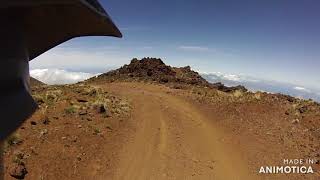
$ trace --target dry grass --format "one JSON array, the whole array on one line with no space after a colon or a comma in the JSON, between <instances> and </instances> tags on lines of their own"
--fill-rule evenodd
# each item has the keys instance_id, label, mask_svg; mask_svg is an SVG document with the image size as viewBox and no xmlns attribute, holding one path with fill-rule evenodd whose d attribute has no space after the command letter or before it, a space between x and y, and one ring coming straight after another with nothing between
<instances>
[{"instance_id":1,"label":"dry grass","mask_svg":"<svg viewBox=\"0 0 320 180\"><path fill-rule=\"evenodd\" d=\"M65 109L65 113L68 114L73 114L77 112L77 108L76 107L72 105L73 106L70 106L66 108Z\"/></svg>"},{"instance_id":2,"label":"dry grass","mask_svg":"<svg viewBox=\"0 0 320 180\"><path fill-rule=\"evenodd\" d=\"M234 91L232 95L233 95L233 97L239 98L243 96L245 94L241 91L239 90L235 90L237 91Z\"/></svg>"},{"instance_id":3,"label":"dry grass","mask_svg":"<svg viewBox=\"0 0 320 180\"><path fill-rule=\"evenodd\" d=\"M254 92L253 97L257 100L261 100L261 93L259 92L255 93Z\"/></svg>"},{"instance_id":4,"label":"dry grass","mask_svg":"<svg viewBox=\"0 0 320 180\"><path fill-rule=\"evenodd\" d=\"M22 143L22 140L19 134L18 133L14 133L12 134L4 141L3 146L1 150L2 152L6 152L11 146L17 145Z\"/></svg>"}]
</instances>

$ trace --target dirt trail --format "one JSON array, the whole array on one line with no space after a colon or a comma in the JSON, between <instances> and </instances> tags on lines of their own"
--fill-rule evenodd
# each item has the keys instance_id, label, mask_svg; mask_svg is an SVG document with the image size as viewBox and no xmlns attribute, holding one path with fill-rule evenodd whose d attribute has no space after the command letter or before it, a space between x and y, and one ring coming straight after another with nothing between
<instances>
[{"instance_id":1,"label":"dirt trail","mask_svg":"<svg viewBox=\"0 0 320 180\"><path fill-rule=\"evenodd\" d=\"M158 86L146 85L142 86L135 84L116 84L108 85L107 90L118 93L131 99L133 107L131 121L136 122L136 129L122 149L119 154L120 160L111 179L128 179L132 180L137 179L141 180L146 179L219 179L228 180L247 179L259 179L248 171L248 166L241 154L237 151L237 147L233 147L229 144L227 145L223 143L224 132L214 127L210 122L210 118L203 115L198 111L196 106L176 96L168 94L165 89Z\"/></svg>"}]
</instances>

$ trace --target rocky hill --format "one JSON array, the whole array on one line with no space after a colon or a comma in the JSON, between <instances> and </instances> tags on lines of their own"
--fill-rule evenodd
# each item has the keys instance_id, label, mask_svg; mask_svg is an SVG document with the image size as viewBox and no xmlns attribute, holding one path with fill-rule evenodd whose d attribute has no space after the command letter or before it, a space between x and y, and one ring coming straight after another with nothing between
<instances>
[{"instance_id":1,"label":"rocky hill","mask_svg":"<svg viewBox=\"0 0 320 180\"><path fill-rule=\"evenodd\" d=\"M239 90L244 92L248 91L244 86L228 87L221 83L210 83L200 76L198 72L193 71L190 66L182 67L172 67L165 64L161 59L157 58L148 58L150 57L139 60L135 58L132 59L129 65L125 65L120 68L103 74L97 77L92 78L87 81L90 82L98 82L105 81L109 82L118 81L140 81L155 82L168 85L178 89L183 88L187 86L194 86L211 88L226 92L233 92Z\"/></svg>"}]
</instances>

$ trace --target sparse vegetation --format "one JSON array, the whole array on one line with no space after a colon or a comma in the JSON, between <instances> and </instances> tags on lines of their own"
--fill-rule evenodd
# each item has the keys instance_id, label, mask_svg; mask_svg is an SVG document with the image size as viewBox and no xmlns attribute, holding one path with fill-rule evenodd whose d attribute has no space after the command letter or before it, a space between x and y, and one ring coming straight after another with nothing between
<instances>
[{"instance_id":1,"label":"sparse vegetation","mask_svg":"<svg viewBox=\"0 0 320 180\"><path fill-rule=\"evenodd\" d=\"M20 165L25 164L23 160L24 158L24 153L23 153L19 151L15 153L13 157L12 162Z\"/></svg>"},{"instance_id":2,"label":"sparse vegetation","mask_svg":"<svg viewBox=\"0 0 320 180\"><path fill-rule=\"evenodd\" d=\"M96 127L95 129L94 127L94 134L97 135L101 133L101 130L100 129Z\"/></svg>"},{"instance_id":3,"label":"sparse vegetation","mask_svg":"<svg viewBox=\"0 0 320 180\"><path fill-rule=\"evenodd\" d=\"M65 109L65 113L68 114L72 114L76 113L77 109L76 110L75 106L72 105L66 108Z\"/></svg>"},{"instance_id":4,"label":"sparse vegetation","mask_svg":"<svg viewBox=\"0 0 320 180\"><path fill-rule=\"evenodd\" d=\"M46 99L46 103L50 105L51 105L57 101L58 101L59 97L62 95L62 91L60 90L50 90L52 91L47 91L46 96L45 94Z\"/></svg>"},{"instance_id":5,"label":"sparse vegetation","mask_svg":"<svg viewBox=\"0 0 320 180\"><path fill-rule=\"evenodd\" d=\"M261 100L261 93L259 92L255 93L253 95L256 100Z\"/></svg>"},{"instance_id":6,"label":"sparse vegetation","mask_svg":"<svg viewBox=\"0 0 320 180\"><path fill-rule=\"evenodd\" d=\"M38 105L40 105L46 102L45 101L45 100L42 95L36 94L35 95L34 93L33 98Z\"/></svg>"},{"instance_id":7,"label":"sparse vegetation","mask_svg":"<svg viewBox=\"0 0 320 180\"><path fill-rule=\"evenodd\" d=\"M1 148L1 152L5 152L8 151L9 148L13 146L21 144L23 141L18 133L14 133L10 135L4 142Z\"/></svg>"},{"instance_id":8,"label":"sparse vegetation","mask_svg":"<svg viewBox=\"0 0 320 180\"><path fill-rule=\"evenodd\" d=\"M9 146L10 146L22 143L22 141L19 135L20 134L15 133L11 135L6 139L5 143Z\"/></svg>"},{"instance_id":9,"label":"sparse vegetation","mask_svg":"<svg viewBox=\"0 0 320 180\"><path fill-rule=\"evenodd\" d=\"M244 91L237 90L233 92L233 96L237 98L242 97L244 93L242 92Z\"/></svg>"}]
</instances>

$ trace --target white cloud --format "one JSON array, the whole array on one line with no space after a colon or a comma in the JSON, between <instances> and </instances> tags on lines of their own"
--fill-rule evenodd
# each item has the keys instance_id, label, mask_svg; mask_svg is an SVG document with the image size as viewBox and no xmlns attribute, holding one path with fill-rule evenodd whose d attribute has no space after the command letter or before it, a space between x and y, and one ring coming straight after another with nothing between
<instances>
[{"instance_id":1,"label":"white cloud","mask_svg":"<svg viewBox=\"0 0 320 180\"><path fill-rule=\"evenodd\" d=\"M69 84L74 83L85 80L91 77L98 75L98 74L85 73L81 72L73 72L64 70L56 69L34 69L30 71L30 75L35 78L45 83L50 85L55 84Z\"/></svg>"},{"instance_id":2,"label":"white cloud","mask_svg":"<svg viewBox=\"0 0 320 180\"><path fill-rule=\"evenodd\" d=\"M229 49L214 48L205 46L203 46L182 45L177 47L178 50L192 52L196 52L201 53L199 52L206 53L210 53L218 55L226 56L231 57L235 55L236 53L237 52Z\"/></svg>"},{"instance_id":3,"label":"white cloud","mask_svg":"<svg viewBox=\"0 0 320 180\"><path fill-rule=\"evenodd\" d=\"M260 80L244 75L240 75L223 73L219 72L212 72L208 73L204 72L205 73L199 73L206 76L206 77L210 77L213 80L224 80L238 82L257 82Z\"/></svg>"},{"instance_id":4,"label":"white cloud","mask_svg":"<svg viewBox=\"0 0 320 180\"><path fill-rule=\"evenodd\" d=\"M137 49L142 50L150 50L154 48L151 46L144 46Z\"/></svg>"},{"instance_id":5,"label":"white cloud","mask_svg":"<svg viewBox=\"0 0 320 180\"><path fill-rule=\"evenodd\" d=\"M223 77L224 78L231 81L236 81L241 82L241 77L237 75L231 74L227 74L223 75Z\"/></svg>"},{"instance_id":6,"label":"white cloud","mask_svg":"<svg viewBox=\"0 0 320 180\"><path fill-rule=\"evenodd\" d=\"M311 91L303 87L296 86L295 88L294 86L294 89L300 91L309 92Z\"/></svg>"},{"instance_id":7,"label":"white cloud","mask_svg":"<svg viewBox=\"0 0 320 180\"><path fill-rule=\"evenodd\" d=\"M86 69L103 68L107 69L111 67L118 67L130 61L130 56L123 53L119 53L118 47L105 47L88 49L80 48L67 48L57 47L43 54L35 59L31 61L30 65L31 69L46 69L44 68L53 69Z\"/></svg>"},{"instance_id":8,"label":"white cloud","mask_svg":"<svg viewBox=\"0 0 320 180\"><path fill-rule=\"evenodd\" d=\"M128 27L120 27L119 29L122 31L146 31L152 29L150 27L144 26L132 26Z\"/></svg>"},{"instance_id":9,"label":"white cloud","mask_svg":"<svg viewBox=\"0 0 320 180\"><path fill-rule=\"evenodd\" d=\"M181 50L194 51L209 51L210 49L211 48L200 46L180 46L177 48Z\"/></svg>"}]
</instances>

